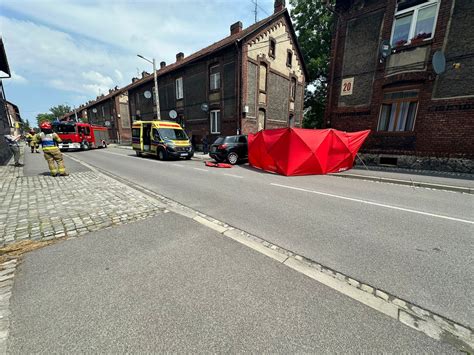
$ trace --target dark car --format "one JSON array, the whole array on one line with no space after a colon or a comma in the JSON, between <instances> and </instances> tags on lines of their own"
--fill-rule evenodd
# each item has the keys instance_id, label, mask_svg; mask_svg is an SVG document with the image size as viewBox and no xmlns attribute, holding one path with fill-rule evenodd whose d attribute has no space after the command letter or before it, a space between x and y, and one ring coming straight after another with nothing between
<instances>
[{"instance_id":1,"label":"dark car","mask_svg":"<svg viewBox=\"0 0 474 355\"><path fill-rule=\"evenodd\" d=\"M248 158L248 149L247 136L243 135L237 135L231 136L218 137L215 142L211 146L209 156L219 162L227 161L231 164L235 165L238 161L243 160Z\"/></svg>"}]
</instances>

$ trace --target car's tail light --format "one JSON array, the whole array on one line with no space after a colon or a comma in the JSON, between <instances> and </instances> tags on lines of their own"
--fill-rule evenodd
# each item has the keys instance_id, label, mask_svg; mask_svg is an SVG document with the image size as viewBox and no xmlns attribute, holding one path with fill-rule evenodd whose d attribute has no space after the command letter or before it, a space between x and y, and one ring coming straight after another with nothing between
<instances>
[{"instance_id":1,"label":"car's tail light","mask_svg":"<svg viewBox=\"0 0 474 355\"><path fill-rule=\"evenodd\" d=\"M225 149L229 146L226 144L222 144L218 146L218 149Z\"/></svg>"}]
</instances>

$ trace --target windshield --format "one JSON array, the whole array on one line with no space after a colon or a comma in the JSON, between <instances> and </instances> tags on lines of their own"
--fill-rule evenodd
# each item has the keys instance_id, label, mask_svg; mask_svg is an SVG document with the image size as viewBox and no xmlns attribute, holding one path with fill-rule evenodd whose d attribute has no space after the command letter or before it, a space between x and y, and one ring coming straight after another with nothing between
<instances>
[{"instance_id":1,"label":"windshield","mask_svg":"<svg viewBox=\"0 0 474 355\"><path fill-rule=\"evenodd\" d=\"M161 128L160 127L159 132L160 135L163 140L167 139L174 140L188 140L188 138L184 130L168 128Z\"/></svg>"},{"instance_id":2,"label":"windshield","mask_svg":"<svg viewBox=\"0 0 474 355\"><path fill-rule=\"evenodd\" d=\"M53 128L55 132L60 133L74 133L76 132L75 125L61 124L57 125L54 125Z\"/></svg>"}]
</instances>

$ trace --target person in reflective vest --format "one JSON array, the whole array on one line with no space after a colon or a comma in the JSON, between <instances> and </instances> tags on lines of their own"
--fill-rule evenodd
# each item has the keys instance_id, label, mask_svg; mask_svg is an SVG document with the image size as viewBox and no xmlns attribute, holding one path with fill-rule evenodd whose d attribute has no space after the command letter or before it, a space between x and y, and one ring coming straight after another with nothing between
<instances>
[{"instance_id":1,"label":"person in reflective vest","mask_svg":"<svg viewBox=\"0 0 474 355\"><path fill-rule=\"evenodd\" d=\"M37 142L33 139L35 135L36 134L34 130L31 130L26 136L26 138L27 142L31 149L31 153L34 153L36 150L36 153L39 153L39 146Z\"/></svg>"},{"instance_id":2,"label":"person in reflective vest","mask_svg":"<svg viewBox=\"0 0 474 355\"><path fill-rule=\"evenodd\" d=\"M64 164L62 153L56 145L56 143L62 142L57 134L52 131L52 126L50 122L42 122L40 125L41 132L34 136L33 141L37 143L41 143L45 159L47 160L51 175L56 177L58 174L62 176L67 176Z\"/></svg>"}]
</instances>

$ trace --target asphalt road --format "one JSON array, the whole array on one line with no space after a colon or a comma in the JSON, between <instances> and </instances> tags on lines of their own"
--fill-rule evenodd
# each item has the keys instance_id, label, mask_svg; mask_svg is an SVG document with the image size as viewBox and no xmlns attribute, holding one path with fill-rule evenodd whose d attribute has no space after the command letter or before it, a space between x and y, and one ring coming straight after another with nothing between
<instances>
[{"instance_id":1,"label":"asphalt road","mask_svg":"<svg viewBox=\"0 0 474 355\"><path fill-rule=\"evenodd\" d=\"M206 168L202 162L192 161L160 162L150 158L137 158L132 151L120 149L109 149L84 152L69 153L91 164L111 172L216 218L316 261L354 278L375 286L470 327L474 327L474 308L472 295L474 286L474 199L472 195L324 176L286 177L266 173L244 166L225 169Z\"/></svg>"},{"instance_id":2,"label":"asphalt road","mask_svg":"<svg viewBox=\"0 0 474 355\"><path fill-rule=\"evenodd\" d=\"M94 353L243 353L455 353L454 349L336 292L277 262L243 246L189 219L172 213L168 213L128 225L92 233L80 238L63 242L27 254L16 273L11 306L11 323L8 353L15 354L45 353L49 354Z\"/></svg>"}]
</instances>

